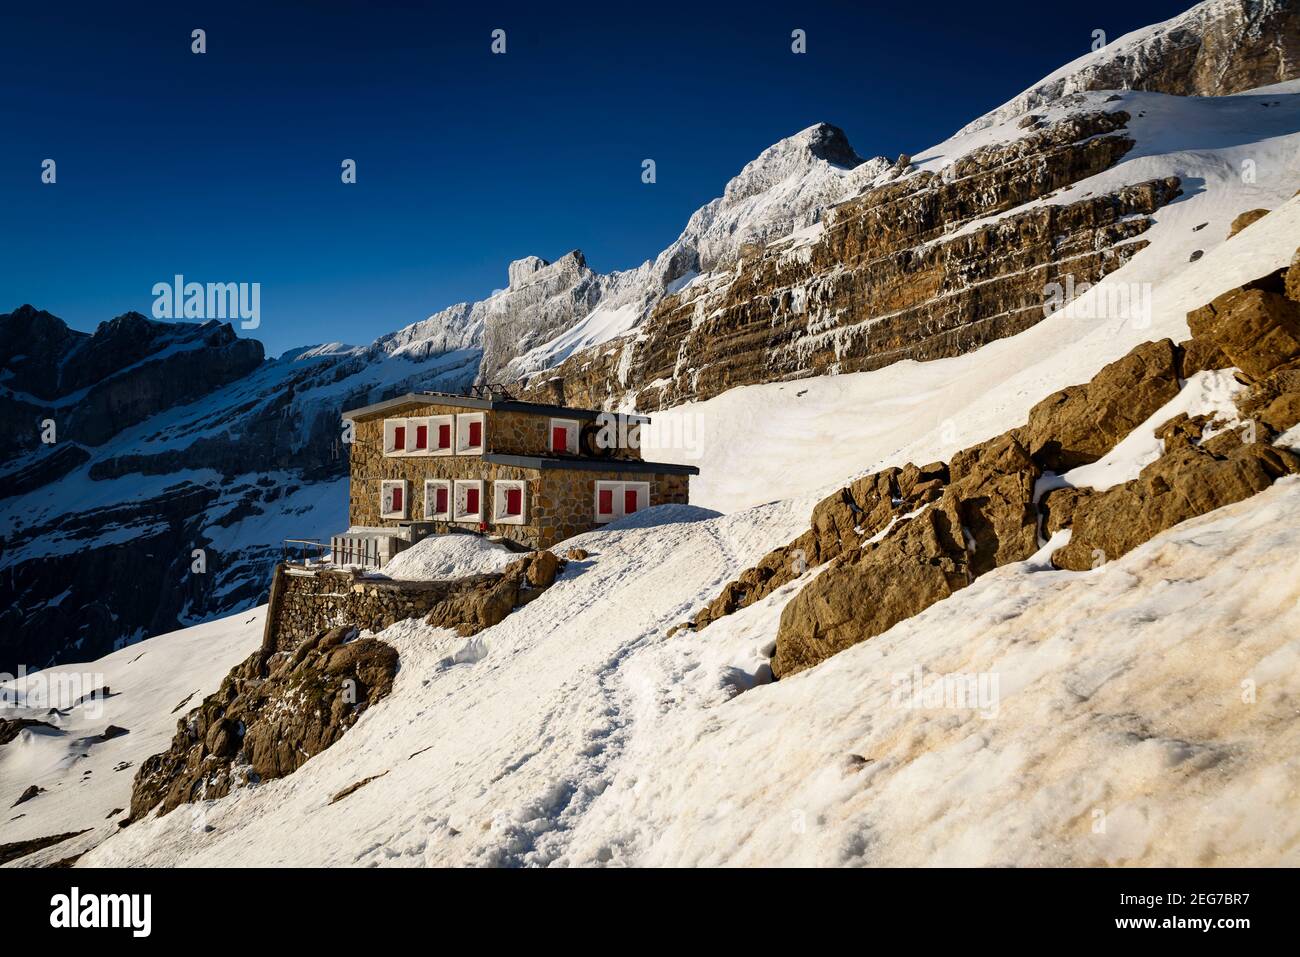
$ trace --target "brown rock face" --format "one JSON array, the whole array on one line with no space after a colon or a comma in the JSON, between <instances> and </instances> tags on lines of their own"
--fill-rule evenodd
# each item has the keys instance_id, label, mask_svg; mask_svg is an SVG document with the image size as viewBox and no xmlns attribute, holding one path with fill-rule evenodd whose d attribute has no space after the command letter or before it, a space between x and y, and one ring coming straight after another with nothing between
<instances>
[{"instance_id":1,"label":"brown rock face","mask_svg":"<svg viewBox=\"0 0 1300 957\"><path fill-rule=\"evenodd\" d=\"M1181 448L1166 454L1143 470L1139 478L1096 494L1081 504L1075 516L1070 544L1054 553L1051 562L1058 568L1082 571L1120 557L1157 534L1183 521L1249 497L1269 487L1278 477L1300 470L1300 457L1286 450L1256 443L1241 445L1225 457L1216 456L1202 448Z\"/></svg>"},{"instance_id":2,"label":"brown rock face","mask_svg":"<svg viewBox=\"0 0 1300 957\"><path fill-rule=\"evenodd\" d=\"M802 589L783 611L772 669L779 678L797 673L852 645L880 633L967 585L970 578L959 530L953 528L944 513L933 508L906 522L896 534L860 550L865 554L837 562Z\"/></svg>"},{"instance_id":3,"label":"brown rock face","mask_svg":"<svg viewBox=\"0 0 1300 957\"><path fill-rule=\"evenodd\" d=\"M1274 369L1261 379L1254 383L1247 394L1238 398L1237 405L1241 415L1263 426L1265 430L1275 435L1286 431L1300 422L1300 361L1293 361Z\"/></svg>"},{"instance_id":4,"label":"brown rock face","mask_svg":"<svg viewBox=\"0 0 1300 957\"><path fill-rule=\"evenodd\" d=\"M649 410L712 396L738 385L878 368L903 359L927 360L962 354L991 341L1020 332L1044 318L1048 286L1067 280L1091 283L1124 264L1146 244L1136 238L1150 226L1149 214L1180 194L1177 179L1153 180L1067 205L1042 204L963 233L961 226L1017 208L1114 165L1133 145L1122 133L1127 113L1083 113L961 158L940 174L927 172L896 178L833 209L819 239L801 248L778 242L742 260L732 272L693 285L661 302L642 326L642 335L581 352L522 389L527 396L550 396L558 388L570 403L600 405L640 383L656 383L635 393L636 407Z\"/></svg>"},{"instance_id":5,"label":"brown rock face","mask_svg":"<svg viewBox=\"0 0 1300 957\"><path fill-rule=\"evenodd\" d=\"M1291 301L1300 302L1300 248L1298 248L1292 260L1284 281L1284 293Z\"/></svg>"},{"instance_id":6,"label":"brown rock face","mask_svg":"<svg viewBox=\"0 0 1300 957\"><path fill-rule=\"evenodd\" d=\"M925 494L933 502L915 517L898 519L881 540L848 542L828 568L799 592L783 612L771 669L778 678L798 672L855 643L873 637L968 584L976 576L1000 564L1027 558L1036 550L1037 513L1033 503L1034 484L1041 471L1014 435L1005 434L961 453L950 464L951 484Z\"/></svg>"},{"instance_id":7,"label":"brown rock face","mask_svg":"<svg viewBox=\"0 0 1300 957\"><path fill-rule=\"evenodd\" d=\"M1300 303L1281 294L1260 288L1243 288L1226 293L1188 315L1188 324L1195 338L1213 343L1248 376L1255 379L1262 378L1276 367L1300 358Z\"/></svg>"},{"instance_id":8,"label":"brown rock face","mask_svg":"<svg viewBox=\"0 0 1300 957\"><path fill-rule=\"evenodd\" d=\"M265 653L261 649L231 671L217 691L179 721L170 749L143 762L134 783L129 819L136 821L161 803L163 814L186 802L224 796L246 772L253 781L286 776L339 739L373 703L390 693L399 657L392 647L374 638L349 639L356 629L346 626L323 632L290 652Z\"/></svg>"},{"instance_id":9,"label":"brown rock face","mask_svg":"<svg viewBox=\"0 0 1300 957\"><path fill-rule=\"evenodd\" d=\"M1180 359L1179 376L1184 380L1202 371L1226 369L1234 365L1229 358L1216 346L1203 340L1192 338L1179 343L1178 352Z\"/></svg>"},{"instance_id":10,"label":"brown rock face","mask_svg":"<svg viewBox=\"0 0 1300 957\"><path fill-rule=\"evenodd\" d=\"M532 553L507 567L500 573L479 576L465 580L468 587L459 590L434 606L426 619L426 623L439 627L455 628L461 635L468 636L499 623L516 607L529 602L552 584L564 563L548 550Z\"/></svg>"},{"instance_id":11,"label":"brown rock face","mask_svg":"<svg viewBox=\"0 0 1300 957\"><path fill-rule=\"evenodd\" d=\"M1227 238L1231 239L1238 233L1270 212L1268 209L1259 208L1245 212L1236 217L1231 223Z\"/></svg>"},{"instance_id":12,"label":"brown rock face","mask_svg":"<svg viewBox=\"0 0 1300 957\"><path fill-rule=\"evenodd\" d=\"M1173 398L1179 390L1178 353L1172 341L1168 339L1141 345L1124 357L1103 368L1089 383L1064 389L1041 401L1031 409L1025 431L1027 444L1034 459L1045 469L1060 472L1097 461L1135 427Z\"/></svg>"}]
</instances>

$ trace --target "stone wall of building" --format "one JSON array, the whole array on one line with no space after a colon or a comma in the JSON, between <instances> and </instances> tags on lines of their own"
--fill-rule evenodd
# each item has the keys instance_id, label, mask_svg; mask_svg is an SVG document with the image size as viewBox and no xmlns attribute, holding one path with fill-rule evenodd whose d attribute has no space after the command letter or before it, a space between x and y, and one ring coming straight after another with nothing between
<instances>
[{"instance_id":1,"label":"stone wall of building","mask_svg":"<svg viewBox=\"0 0 1300 957\"><path fill-rule=\"evenodd\" d=\"M427 615L436 604L493 576L480 576L444 581L389 581L369 578L353 570L310 570L281 565L275 570L262 647L269 652L293 650L301 642L332 628L346 624L377 631L401 620Z\"/></svg>"},{"instance_id":2,"label":"stone wall of building","mask_svg":"<svg viewBox=\"0 0 1300 957\"><path fill-rule=\"evenodd\" d=\"M687 475L606 471L544 470L541 476L541 492L533 519L541 547L549 547L570 537L599 527L595 521L595 491L597 481L642 482L649 484L649 506L668 504L687 504L689 500L689 479Z\"/></svg>"},{"instance_id":3,"label":"stone wall of building","mask_svg":"<svg viewBox=\"0 0 1300 957\"><path fill-rule=\"evenodd\" d=\"M596 480L649 482L651 505L688 502L688 476L580 470L537 469L486 462L481 455L385 456L383 449L384 416L357 421L350 451L349 523L354 526L395 527L424 520L426 479L475 479L484 481L484 522L432 522L436 534L452 531L485 531L533 549L547 548L564 539L595 527L594 502ZM538 454L536 447L528 448L527 442L547 442L550 417L516 413L488 412L486 444L490 450L512 454ZM498 480L526 480L525 524L494 522L492 483ZM381 518L381 491L384 480L407 480L407 519ZM403 410L403 417L447 414L455 410L447 406L428 405Z\"/></svg>"}]
</instances>

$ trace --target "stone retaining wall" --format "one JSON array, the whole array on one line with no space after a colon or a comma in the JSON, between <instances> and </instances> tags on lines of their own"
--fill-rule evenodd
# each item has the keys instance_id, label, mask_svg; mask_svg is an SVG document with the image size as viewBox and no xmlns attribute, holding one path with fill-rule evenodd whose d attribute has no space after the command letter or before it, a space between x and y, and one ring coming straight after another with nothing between
<instances>
[{"instance_id":1,"label":"stone retaining wall","mask_svg":"<svg viewBox=\"0 0 1300 957\"><path fill-rule=\"evenodd\" d=\"M278 564L274 574L262 646L269 651L286 651L330 628L346 624L377 631L401 620L425 616L436 604L453 595L472 590L500 575L482 575L444 581L397 581L368 578L354 570L310 570Z\"/></svg>"}]
</instances>

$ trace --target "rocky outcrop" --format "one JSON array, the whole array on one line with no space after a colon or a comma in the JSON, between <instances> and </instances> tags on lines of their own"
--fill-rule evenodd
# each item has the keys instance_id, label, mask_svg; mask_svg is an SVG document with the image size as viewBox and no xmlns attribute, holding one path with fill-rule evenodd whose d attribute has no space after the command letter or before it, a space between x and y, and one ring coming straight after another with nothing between
<instances>
[{"instance_id":1,"label":"rocky outcrop","mask_svg":"<svg viewBox=\"0 0 1300 957\"><path fill-rule=\"evenodd\" d=\"M1268 443L1300 418L1300 360L1292 357L1283 317L1300 304L1271 290L1286 289L1290 276L1275 274L1247 284L1188 317L1197 337L1177 347L1169 340L1142 344L1083 384L1062 390L1033 406L1026 425L955 454L948 464L888 469L866 476L815 506L809 530L744 572L684 626L698 630L801 577L812 566L826 564L784 607L771 666L777 679L795 674L918 613L995 567L1029 558L1051 534L1069 528L1070 541L1051 555L1055 567L1079 571L1099 567L1178 523L1261 492L1282 476L1300 472L1300 454ZM1132 480L1103 491L1058 486L1036 499L1035 490L1044 470L1062 472L1097 461L1176 396L1191 366L1236 354L1245 357L1252 367L1249 388L1235 398L1243 423L1222 423L1207 415L1178 414L1154 429L1164 453ZM1271 303L1268 323L1261 319L1260 297Z\"/></svg>"},{"instance_id":2,"label":"rocky outcrop","mask_svg":"<svg viewBox=\"0 0 1300 957\"><path fill-rule=\"evenodd\" d=\"M439 627L453 628L463 636L468 636L499 623L516 608L531 601L552 584L563 564L553 553L544 550L532 553L495 574L476 576L465 580L467 587L460 588L434 606L425 620L428 624Z\"/></svg>"},{"instance_id":3,"label":"rocky outcrop","mask_svg":"<svg viewBox=\"0 0 1300 957\"><path fill-rule=\"evenodd\" d=\"M344 626L325 631L291 650L268 653L260 649L228 674L218 691L180 720L168 751L145 760L134 781L129 820L138 820L158 806L163 814L186 802L224 797L234 786L286 776L337 741L370 707L390 692L399 661L395 649L372 637L356 638L356 627Z\"/></svg>"},{"instance_id":4,"label":"rocky outcrop","mask_svg":"<svg viewBox=\"0 0 1300 957\"><path fill-rule=\"evenodd\" d=\"M61 843L87 832L83 831L68 832L4 844L0 844L0 865L8 864L48 847Z\"/></svg>"},{"instance_id":5,"label":"rocky outcrop","mask_svg":"<svg viewBox=\"0 0 1300 957\"><path fill-rule=\"evenodd\" d=\"M1045 398L1031 409L1024 432L1024 439L1034 459L1045 469L1061 472L1096 461L1131 431L1174 397L1179 390L1179 350L1170 339L1141 345L1124 357L1106 366L1089 383L1070 387Z\"/></svg>"},{"instance_id":6,"label":"rocky outcrop","mask_svg":"<svg viewBox=\"0 0 1300 957\"><path fill-rule=\"evenodd\" d=\"M1241 231L1269 213L1268 209L1259 208L1248 211L1241 214L1234 218L1230 225L1227 239L1231 239Z\"/></svg>"},{"instance_id":7,"label":"rocky outcrop","mask_svg":"<svg viewBox=\"0 0 1300 957\"><path fill-rule=\"evenodd\" d=\"M182 718L168 750L143 762L133 786L130 820L138 820L158 805L163 814L186 802L222 797L238 785L286 776L339 739L369 707L389 693L399 664L396 650L374 637L358 637L357 623L386 625L417 614L416 591L429 611L428 622L469 636L500 621L516 607L532 600L553 583L563 563L548 551L527 555L498 573L444 582L365 582L353 573L300 574L296 581L310 585L290 596L282 570L273 596L262 647L230 672L218 691ZM306 619L298 604L316 608L309 620L353 620L299 639ZM341 596L350 600L345 606L333 601Z\"/></svg>"},{"instance_id":8,"label":"rocky outcrop","mask_svg":"<svg viewBox=\"0 0 1300 957\"><path fill-rule=\"evenodd\" d=\"M1081 572L1121 556L1178 523L1241 500L1268 488L1278 477L1300 471L1300 457L1284 449L1258 443L1239 445L1227 455L1215 455L1203 447L1184 447L1165 454L1143 469L1139 478L1090 496L1073 514L1071 542L1051 555L1054 566Z\"/></svg>"},{"instance_id":9,"label":"rocky outcrop","mask_svg":"<svg viewBox=\"0 0 1300 957\"><path fill-rule=\"evenodd\" d=\"M35 727L47 729L57 734L63 733L57 727L47 722L36 719L22 718L10 719L0 718L0 745L7 744L16 739L24 729Z\"/></svg>"},{"instance_id":10,"label":"rocky outcrop","mask_svg":"<svg viewBox=\"0 0 1300 957\"><path fill-rule=\"evenodd\" d=\"M1001 564L1026 559L1037 549L1037 513L1034 503L1034 487L1041 470L1015 436L1008 433L957 454L949 467L951 480L933 502L852 548L845 549L789 602L783 611L771 670L778 679L794 674L853 644L879 634L965 586L977 576Z\"/></svg>"},{"instance_id":11,"label":"rocky outcrop","mask_svg":"<svg viewBox=\"0 0 1300 957\"><path fill-rule=\"evenodd\" d=\"M1300 359L1300 303L1279 293L1259 288L1243 288L1226 293L1188 315L1188 324L1194 337L1213 343L1244 373L1253 379L1264 377L1281 365Z\"/></svg>"},{"instance_id":12,"label":"rocky outcrop","mask_svg":"<svg viewBox=\"0 0 1300 957\"><path fill-rule=\"evenodd\" d=\"M559 392L570 402L600 406L632 392L638 409L651 410L709 397L739 385L878 368L903 359L927 360L957 355L1028 328L1049 314L1044 292L1053 282L1094 282L1125 263L1146 245L1139 237L1151 224L1148 215L1180 194L1177 179L1154 180L1064 205L1032 202L1114 165L1133 145L1124 134L1125 112L1080 113L961 157L941 173L904 174L896 168L882 183L826 213L820 238L775 243L738 262L732 272L712 275L661 301L634 336L581 353L525 385L528 396Z\"/></svg>"}]
</instances>

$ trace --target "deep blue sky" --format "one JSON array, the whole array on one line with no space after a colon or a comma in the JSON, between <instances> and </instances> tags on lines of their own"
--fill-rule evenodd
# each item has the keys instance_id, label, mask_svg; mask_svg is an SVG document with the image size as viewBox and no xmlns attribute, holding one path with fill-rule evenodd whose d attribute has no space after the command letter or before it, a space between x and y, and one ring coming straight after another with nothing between
<instances>
[{"instance_id":1,"label":"deep blue sky","mask_svg":"<svg viewBox=\"0 0 1300 957\"><path fill-rule=\"evenodd\" d=\"M0 205L5 243L0 259L0 312L30 301L84 330L131 308L150 314L152 285L178 272L198 281L260 281L263 326L255 334L273 355L298 344L335 340L359 343L505 284L507 261L532 253L551 259L578 247L600 271L635 266L671 242L693 210L720 193L728 178L770 143L820 120L840 125L862 156L918 152L1089 48L1095 28L1111 37L1176 14L1192 0L986 3L931 1L925 3L643 4L342 4L325 2L188 4L8 4L0 34ZM40 184L40 162L49 156L58 162L58 185ZM790 53L790 31L798 26L808 33L808 54ZM358 185L340 183L342 159L358 160ZM491 55L489 33L507 29L508 54ZM207 29L208 53L190 53L190 31ZM641 184L641 160L656 159L658 183Z\"/></svg>"}]
</instances>

